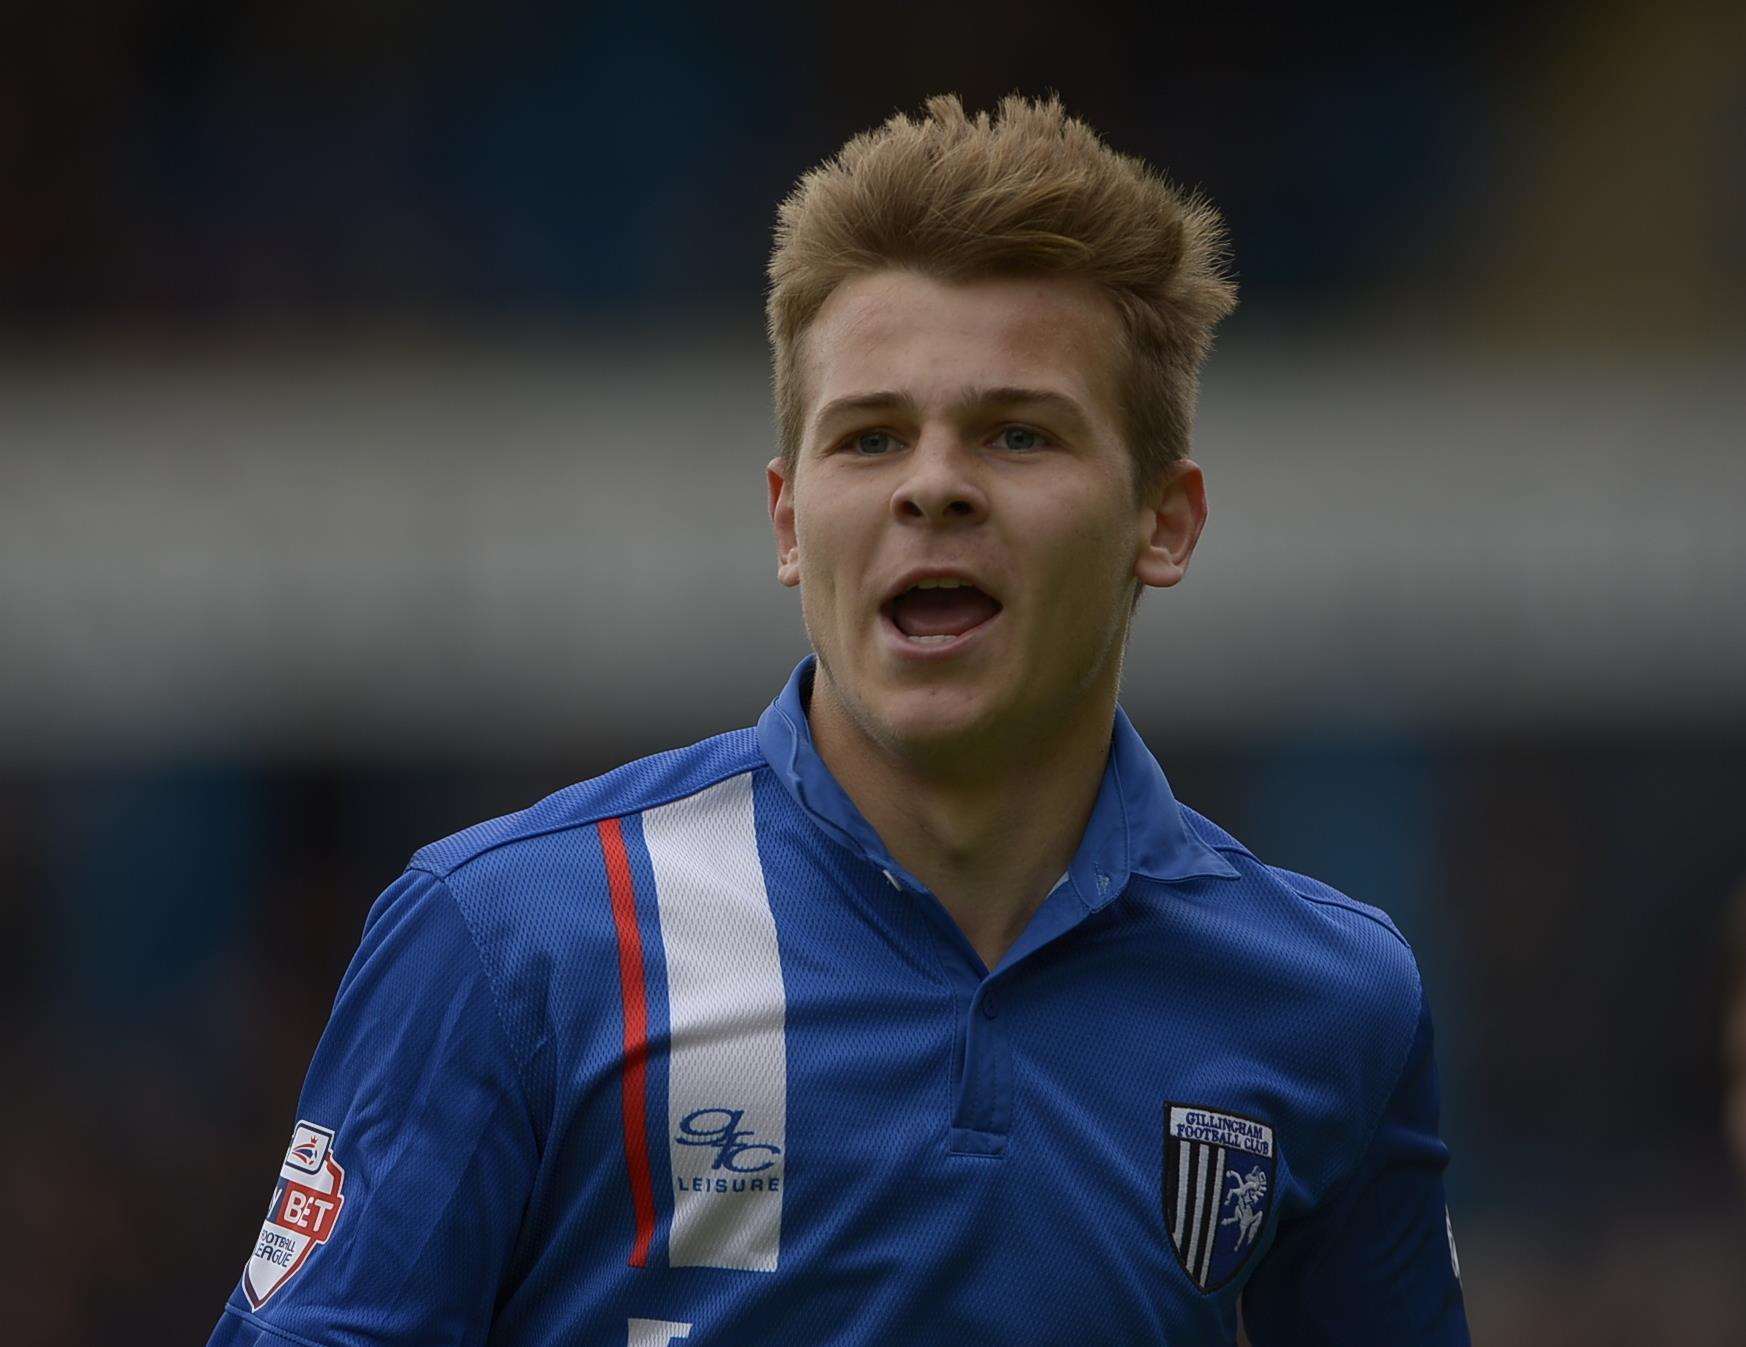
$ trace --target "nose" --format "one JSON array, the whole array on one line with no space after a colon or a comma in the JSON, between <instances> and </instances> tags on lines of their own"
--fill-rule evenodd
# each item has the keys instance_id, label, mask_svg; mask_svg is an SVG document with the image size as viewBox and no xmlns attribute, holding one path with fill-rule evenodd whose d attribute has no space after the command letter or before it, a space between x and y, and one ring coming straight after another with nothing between
<instances>
[{"instance_id":1,"label":"nose","mask_svg":"<svg viewBox=\"0 0 1746 1347\"><path fill-rule=\"evenodd\" d=\"M891 496L891 509L898 519L940 523L957 520L978 520L988 515L987 493L977 477L974 451L956 444L943 436L924 436L907 460L906 470Z\"/></svg>"}]
</instances>

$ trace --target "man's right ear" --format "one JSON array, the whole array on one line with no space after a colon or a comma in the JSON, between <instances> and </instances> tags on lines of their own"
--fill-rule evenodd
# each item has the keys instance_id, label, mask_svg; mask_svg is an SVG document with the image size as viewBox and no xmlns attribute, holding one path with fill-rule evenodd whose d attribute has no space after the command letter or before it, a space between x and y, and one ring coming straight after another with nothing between
<instances>
[{"instance_id":1,"label":"man's right ear","mask_svg":"<svg viewBox=\"0 0 1746 1347\"><path fill-rule=\"evenodd\" d=\"M770 460L766 468L768 503L778 554L777 580L785 586L794 587L800 583L798 547L795 526L792 485L786 476L782 458L778 456Z\"/></svg>"}]
</instances>

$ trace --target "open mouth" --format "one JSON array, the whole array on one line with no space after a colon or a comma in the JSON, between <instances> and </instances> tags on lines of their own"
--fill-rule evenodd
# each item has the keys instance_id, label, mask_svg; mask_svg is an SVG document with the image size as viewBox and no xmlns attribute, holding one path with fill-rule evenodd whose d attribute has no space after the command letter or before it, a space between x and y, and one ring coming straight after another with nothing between
<instances>
[{"instance_id":1,"label":"open mouth","mask_svg":"<svg viewBox=\"0 0 1746 1347\"><path fill-rule=\"evenodd\" d=\"M964 581L945 579L925 581L905 590L882 604L880 611L885 623L904 645L919 650L948 650L963 642L994 619L1003 610L1000 602L974 585Z\"/></svg>"}]
</instances>

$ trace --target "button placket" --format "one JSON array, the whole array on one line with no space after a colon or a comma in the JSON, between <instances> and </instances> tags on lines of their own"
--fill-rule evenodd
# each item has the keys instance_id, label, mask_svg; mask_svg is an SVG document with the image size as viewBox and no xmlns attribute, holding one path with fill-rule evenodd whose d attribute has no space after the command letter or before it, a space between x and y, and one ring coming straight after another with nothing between
<instances>
[{"instance_id":1,"label":"button placket","mask_svg":"<svg viewBox=\"0 0 1746 1347\"><path fill-rule=\"evenodd\" d=\"M1012 1072L1009 1049L1005 1036L995 1024L1000 1007L995 993L985 981L976 991L960 1022L962 1033L962 1076L957 1085L950 1149L952 1153L996 1157L1003 1155L1011 1121L1011 1090Z\"/></svg>"}]
</instances>

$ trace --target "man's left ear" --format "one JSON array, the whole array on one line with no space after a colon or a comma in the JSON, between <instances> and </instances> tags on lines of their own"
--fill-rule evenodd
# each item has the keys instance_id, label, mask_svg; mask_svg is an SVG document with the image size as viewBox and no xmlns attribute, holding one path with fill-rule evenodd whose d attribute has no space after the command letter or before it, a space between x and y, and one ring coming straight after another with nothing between
<instances>
[{"instance_id":1,"label":"man's left ear","mask_svg":"<svg viewBox=\"0 0 1746 1347\"><path fill-rule=\"evenodd\" d=\"M1183 578L1207 519L1208 511L1203 472L1197 464L1186 458L1177 461L1164 470L1142 510L1144 517L1143 526L1150 530L1135 564L1135 574L1146 586L1163 588L1175 585Z\"/></svg>"}]
</instances>

